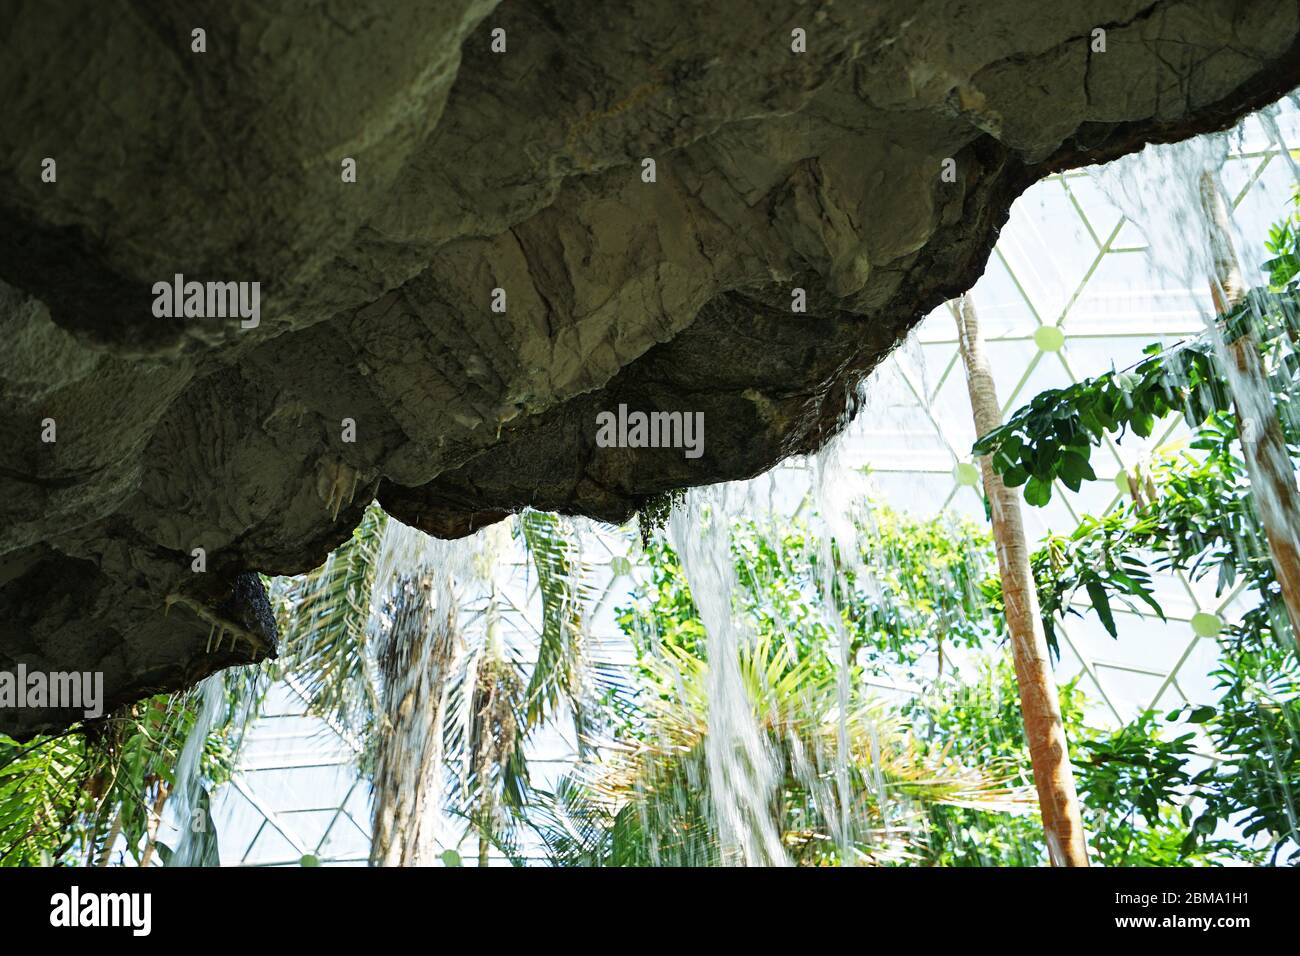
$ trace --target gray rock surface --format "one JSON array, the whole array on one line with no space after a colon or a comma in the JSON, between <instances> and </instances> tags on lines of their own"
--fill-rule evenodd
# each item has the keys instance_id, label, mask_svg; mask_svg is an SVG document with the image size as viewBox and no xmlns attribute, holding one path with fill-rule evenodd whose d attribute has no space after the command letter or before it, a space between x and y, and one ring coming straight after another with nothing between
<instances>
[{"instance_id":1,"label":"gray rock surface","mask_svg":"<svg viewBox=\"0 0 1300 956\"><path fill-rule=\"evenodd\" d=\"M505 0L120 3L20 1L0 16L0 669L103 670L110 705L190 684L214 670L274 653L275 630L257 574L297 573L318 565L375 496L393 516L439 535L460 535L526 505L620 521L663 490L757 474L790 454L815 450L840 424L862 379L929 309L974 284L1014 198L1043 175L1225 126L1300 84L1300 10L1295 0L882 0L872 3ZM595 415L618 406L705 413L705 454L596 447ZM153 285L180 273L192 280L260 282L261 320L155 317ZM22 736L67 724L68 713L0 710L0 730ZM807 290L807 314L791 313L792 288ZM207 572L191 572L193 548L206 549ZM791 52L793 29L806 30L807 53ZM491 311L492 289L506 290L507 312ZM57 182L41 181L44 158L57 160ZM343 159L356 160L356 183L342 182ZM192 51L193 29L206 30L206 53ZM494 29L505 29L506 53L491 51ZM1092 52L1093 29L1105 29L1106 52ZM341 441L343 419L356 422L356 442ZM655 159L656 182L642 181L643 159ZM55 420L57 441L41 441L44 420Z\"/></svg>"}]
</instances>

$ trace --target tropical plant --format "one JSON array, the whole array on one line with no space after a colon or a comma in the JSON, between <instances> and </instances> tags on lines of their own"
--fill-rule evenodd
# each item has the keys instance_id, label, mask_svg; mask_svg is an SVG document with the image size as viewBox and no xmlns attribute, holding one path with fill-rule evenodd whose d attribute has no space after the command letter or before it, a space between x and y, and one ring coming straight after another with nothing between
<instances>
[{"instance_id":1,"label":"tropical plant","mask_svg":"<svg viewBox=\"0 0 1300 956\"><path fill-rule=\"evenodd\" d=\"M754 661L780 650L777 672L798 675L792 684L761 680L749 693L780 765L788 766L788 752L834 752L827 743L774 731L773 712L801 716L803 726L834 730L843 690L851 699L844 711L895 727L901 712L866 703L864 677L884 682L922 679L942 685L941 701L954 691L957 660L984 645L991 647L1002 638L1001 606L988 604L993 557L988 535L969 523L949 518L913 519L874 503L862 510L855 528L858 555L845 555L831 548L834 609L825 608L826 551L802 522L775 525L741 521L732 525L731 544L738 579L733 609L755 642L741 652L750 673L762 670ZM641 707L660 716L643 726L629 728L615 747L614 767L598 762L557 789L552 815L543 828L546 841L557 861L594 860L633 862L645 843L662 844L659 807L637 793L662 796L670 806L665 826L694 834L700 843L679 846L678 856L705 862L719 860L717 835L708 827L707 768L700 765L698 734L707 732L707 709L684 696L686 661L707 669L705 636L680 560L662 538L653 538L645 549L650 576L617 620L638 648L643 680ZM819 841L816 853L795 859L845 862L907 857L933 860L915 806L928 805L930 814L978 812L950 805L940 798L914 803L898 842L876 853L860 841L845 852L841 843ZM921 718L912 702L904 709L914 731L900 752L951 762L945 738L928 739L919 728L936 724ZM881 780L864 771L870 758L847 771L856 808L889 806L859 788ZM663 765L686 774L694 800L651 782ZM840 616L853 673L842 673L831 614ZM781 787L795 796L788 806L805 808L807 788L787 771ZM812 805L834 818L837 795L820 792ZM1008 762L1007 769L1022 785L1031 779L1018 763ZM994 830L993 820L1023 819L990 810L981 821ZM762 705L777 686L789 697L778 704ZM952 752L975 753L968 740L960 740ZM979 765L998 768L1000 761L984 755ZM879 835L881 829L860 818L856 823ZM942 668L946 646L951 658L947 672ZM773 820L785 833L788 821ZM938 660L923 672L921 663Z\"/></svg>"},{"instance_id":2,"label":"tropical plant","mask_svg":"<svg viewBox=\"0 0 1300 956\"><path fill-rule=\"evenodd\" d=\"M205 807L208 791L227 780L251 707L263 687L259 671L219 678L226 699L210 726L203 718L200 691L158 696L121 708L99 720L79 724L60 734L39 736L22 744L0 735L0 865L108 865L115 852L129 856L137 865L148 866L156 859L166 862L175 848L159 843L159 829L169 798L180 789L191 789L196 807ZM194 730L205 735L191 781L178 779L181 752ZM202 816L205 847L215 850L215 831L209 816ZM194 858L215 863L212 852Z\"/></svg>"},{"instance_id":3,"label":"tropical plant","mask_svg":"<svg viewBox=\"0 0 1300 956\"><path fill-rule=\"evenodd\" d=\"M813 660L797 658L786 643L769 633L740 649L739 668L745 693L773 761L778 784L766 820L792 863L805 866L916 862L921 856L925 833L918 825L923 808L939 804L1005 812L1024 805L1025 792L1006 787L995 763L975 769L963 766L948 748L919 749L899 712L863 695L857 682L844 714L837 679ZM681 646L663 645L659 657L643 659L647 721L642 733L579 768L557 792L550 808L535 821L553 863L586 866L719 865L729 861L712 802L719 781L709 772L709 709L726 703L708 699L707 661Z\"/></svg>"},{"instance_id":4,"label":"tropical plant","mask_svg":"<svg viewBox=\"0 0 1300 956\"><path fill-rule=\"evenodd\" d=\"M860 563L840 555L835 598L853 646L853 700L861 700L865 677L881 682L921 680L921 693L906 698L887 722L899 719L909 726L908 745L921 758L958 753L966 766L999 767L1006 787L1026 793L1033 782L1013 666L996 651L1005 634L990 537L981 528L946 516L914 519L874 502L862 511L856 530ZM1240 841L1207 838L1188 815L1193 801L1202 797L1192 765L1205 762L1192 748L1183 729L1170 735L1167 722L1148 719L1112 731L1093 726L1086 717L1086 699L1074 682L1060 687L1062 717L1077 776L1084 825L1096 861L1108 865L1168 865L1257 859ZM593 760L559 786L538 822L556 862L644 863L667 846L679 860L718 861L717 835L709 828L708 774L696 746L683 746L684 732L663 731L653 721L629 725L614 744L610 761ZM780 647L797 665L803 685L839 690L835 638L824 625L818 563L824 553L805 524L795 521L778 527L742 521L733 526L732 547L739 585L733 606L759 647ZM681 563L672 548L656 537L645 554L650 575L618 620L639 649L642 679L640 710L660 715L669 729L707 730L707 720L683 702L680 656L707 666L703 631ZM933 865L1040 865L1049 858L1041 824L1026 803L1015 812L935 801L913 803L905 857ZM684 773L691 794L676 794L673 771ZM934 667L942 639L950 649L947 668ZM837 704L815 692L811 700L834 712ZM694 844L664 835L680 832L699 838ZM769 733L772 748L780 754L788 745ZM789 707L800 712L799 694L791 689ZM750 695L761 701L769 691L756 688ZM797 778L782 786L801 787Z\"/></svg>"},{"instance_id":5,"label":"tropical plant","mask_svg":"<svg viewBox=\"0 0 1300 956\"><path fill-rule=\"evenodd\" d=\"M362 765L375 786L372 862L379 866L430 863L441 852L429 830L434 803L479 834L479 861L485 863L491 846L514 856L518 825L530 789L524 748L529 735L566 708L583 736L589 680L584 651L582 568L572 529L558 516L525 511L511 525L532 559L543 609L537 662L524 663L501 641L498 626L503 604L493 575L502 544L494 530L466 542L438 542L390 520L373 505L349 540L333 552L321 568L275 588L289 673L300 676L315 711L366 743Z\"/></svg>"},{"instance_id":6,"label":"tropical plant","mask_svg":"<svg viewBox=\"0 0 1300 956\"><path fill-rule=\"evenodd\" d=\"M1270 290L1255 289L1221 315L1221 330L1168 350L1152 346L1134 371L1106 375L1037 397L1002 428L985 435L975 445L1011 483L1025 483L1027 501L1044 504L1056 478L1073 488L1091 475L1088 453L1105 432L1151 434L1158 417L1179 411L1194 435L1184 450L1160 449L1149 466L1127 476L1129 500L1103 516L1085 516L1071 535L1050 537L1032 559L1045 629L1052 639L1057 618L1094 613L1113 638L1120 633L1112 605L1115 600L1165 616L1153 583L1155 574L1179 572L1194 581L1212 576L1219 599L1239 588L1247 597L1247 610L1229 625L1203 611L1192 624L1220 641L1219 700L1167 714L1163 735L1118 740L1105 761L1113 768L1140 768L1148 783L1129 810L1152 820L1179 793L1182 821L1189 829L1176 848L1180 858L1222 856L1228 852L1220 825L1241 834L1232 856L1254 860L1265 845L1270 860L1300 855L1296 793L1300 791L1300 733L1293 589L1278 576L1295 565L1286 544L1296 513L1278 514L1277 502L1295 495L1295 463L1300 433L1295 400L1300 373L1293 215L1270 236ZM1233 382L1249 366L1269 396L1273 412L1243 419ZM1283 463L1277 467L1259 449L1271 439ZM1275 475L1290 491L1271 498ZM1087 607L1075 602L1080 589L1089 597ZM1149 729L1157 725L1154 715L1142 716Z\"/></svg>"},{"instance_id":7,"label":"tropical plant","mask_svg":"<svg viewBox=\"0 0 1300 956\"><path fill-rule=\"evenodd\" d=\"M1300 186L1297 186L1293 194L1290 213L1272 226L1264 245L1273 257L1262 264L1262 269L1268 274L1270 291L1277 292L1295 288L1300 272Z\"/></svg>"}]
</instances>

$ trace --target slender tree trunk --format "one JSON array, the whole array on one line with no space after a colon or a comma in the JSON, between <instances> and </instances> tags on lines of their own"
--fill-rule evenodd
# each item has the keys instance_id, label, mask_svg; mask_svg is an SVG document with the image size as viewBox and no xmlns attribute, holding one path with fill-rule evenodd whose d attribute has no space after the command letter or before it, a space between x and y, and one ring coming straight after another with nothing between
<instances>
[{"instance_id":1,"label":"slender tree trunk","mask_svg":"<svg viewBox=\"0 0 1300 956\"><path fill-rule=\"evenodd\" d=\"M506 658L500 635L500 603L496 585L493 580L485 620L485 651L474 676L473 728L469 736L473 744L473 771L477 786L477 798L473 811L478 830L478 866L487 868L495 835L497 789L505 778L507 762L512 754L518 731L515 721L515 708L512 701L521 697L516 675L510 662Z\"/></svg>"},{"instance_id":2,"label":"slender tree trunk","mask_svg":"<svg viewBox=\"0 0 1300 956\"><path fill-rule=\"evenodd\" d=\"M1244 458L1253 491L1254 503L1264 529L1275 574L1290 621L1293 637L1300 650L1300 542L1294 522L1300 517L1300 494L1281 426L1272 405L1270 390L1255 336L1248 332L1226 346L1235 370L1232 392ZM1246 291L1228 227L1228 210L1212 173L1206 171L1201 180L1201 197L1205 208L1214 273L1209 279L1216 312L1221 316L1240 303Z\"/></svg>"},{"instance_id":3,"label":"slender tree trunk","mask_svg":"<svg viewBox=\"0 0 1300 956\"><path fill-rule=\"evenodd\" d=\"M984 487L989 504L1026 737L1051 863L1056 866L1088 866L1088 860L1076 790L1060 712L1058 692L1050 664L1016 491L1007 488L986 455L980 461ZM984 435L1001 425L1001 414L992 374L984 351L973 301L964 296L955 314L977 435Z\"/></svg>"},{"instance_id":4,"label":"slender tree trunk","mask_svg":"<svg viewBox=\"0 0 1300 956\"><path fill-rule=\"evenodd\" d=\"M119 808L115 815L106 840L96 864L100 868L108 867L111 861L112 849L123 828L123 809Z\"/></svg>"},{"instance_id":5,"label":"slender tree trunk","mask_svg":"<svg viewBox=\"0 0 1300 956\"><path fill-rule=\"evenodd\" d=\"M147 868L150 864L156 848L157 832L161 824L162 812L169 794L169 789L159 780L157 794L146 827L146 845L141 857L140 868Z\"/></svg>"},{"instance_id":6,"label":"slender tree trunk","mask_svg":"<svg viewBox=\"0 0 1300 956\"><path fill-rule=\"evenodd\" d=\"M499 761L495 745L495 720L496 664L494 660L485 698L479 714L481 740L478 753L475 757L475 771L481 794L476 812L479 833L478 846L478 865L485 868L489 865L492 831L495 808L495 794L491 771Z\"/></svg>"},{"instance_id":7,"label":"slender tree trunk","mask_svg":"<svg viewBox=\"0 0 1300 956\"><path fill-rule=\"evenodd\" d=\"M456 608L448 586L440 588L435 604L432 580L405 580L399 585L393 623L382 654L384 721L374 777L375 798L372 825L371 866L430 866L436 849L428 806L440 792L444 702L447 677L455 641Z\"/></svg>"}]
</instances>

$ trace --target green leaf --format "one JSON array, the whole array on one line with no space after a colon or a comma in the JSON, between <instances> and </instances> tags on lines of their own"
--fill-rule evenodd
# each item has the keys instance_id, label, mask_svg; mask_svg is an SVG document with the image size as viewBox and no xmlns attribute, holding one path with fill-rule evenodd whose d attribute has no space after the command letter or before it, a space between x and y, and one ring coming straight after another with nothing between
<instances>
[{"instance_id":1,"label":"green leaf","mask_svg":"<svg viewBox=\"0 0 1300 956\"><path fill-rule=\"evenodd\" d=\"M1109 573L1110 580L1120 583L1126 593L1138 598L1145 603L1164 621L1165 617L1162 607L1158 604L1149 588L1118 568L1112 568Z\"/></svg>"},{"instance_id":2,"label":"green leaf","mask_svg":"<svg viewBox=\"0 0 1300 956\"><path fill-rule=\"evenodd\" d=\"M564 700L575 713L579 713L583 669L583 639L586 589L576 534L566 520L555 514L529 509L521 515L520 524L528 551L537 574L542 601L542 630L537 659L525 693L527 725L532 727L544 724Z\"/></svg>"},{"instance_id":3,"label":"green leaf","mask_svg":"<svg viewBox=\"0 0 1300 956\"><path fill-rule=\"evenodd\" d=\"M1060 469L1060 473L1063 479L1074 483L1073 490L1078 490L1078 484L1084 480L1096 480L1096 476L1087 457L1075 451L1066 451L1062 457Z\"/></svg>"},{"instance_id":4,"label":"green leaf","mask_svg":"<svg viewBox=\"0 0 1300 956\"><path fill-rule=\"evenodd\" d=\"M1095 577L1089 579L1085 584L1085 588L1092 603L1093 607L1106 630L1113 638L1117 637L1117 631L1108 595L1103 585Z\"/></svg>"},{"instance_id":5,"label":"green leaf","mask_svg":"<svg viewBox=\"0 0 1300 956\"><path fill-rule=\"evenodd\" d=\"M1051 495L1051 486L1049 482L1045 482L1035 476L1030 478L1025 486L1024 497L1027 503L1036 507L1042 507L1049 502Z\"/></svg>"},{"instance_id":6,"label":"green leaf","mask_svg":"<svg viewBox=\"0 0 1300 956\"><path fill-rule=\"evenodd\" d=\"M1010 488L1019 487L1029 480L1029 475L1028 471L1018 465L1015 465L1002 472L1002 479L1005 486Z\"/></svg>"},{"instance_id":7,"label":"green leaf","mask_svg":"<svg viewBox=\"0 0 1300 956\"><path fill-rule=\"evenodd\" d=\"M1152 434L1154 427L1154 418L1149 412L1142 410L1131 417L1131 426L1135 434L1141 437L1148 437Z\"/></svg>"}]
</instances>

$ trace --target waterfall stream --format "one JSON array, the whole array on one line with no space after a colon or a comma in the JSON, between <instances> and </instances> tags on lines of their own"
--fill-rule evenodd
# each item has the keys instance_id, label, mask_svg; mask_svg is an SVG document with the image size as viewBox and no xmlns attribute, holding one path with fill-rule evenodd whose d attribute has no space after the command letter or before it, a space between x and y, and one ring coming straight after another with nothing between
<instances>
[{"instance_id":1,"label":"waterfall stream","mask_svg":"<svg viewBox=\"0 0 1300 956\"><path fill-rule=\"evenodd\" d=\"M742 643L750 639L733 612L732 601L737 588L735 566L731 555L730 524L743 492L735 486L725 485L691 490L670 518L669 533L679 556L707 634L708 680L708 731L705 744L710 795L724 863L750 865L787 865L789 861L770 811L779 771L771 749L755 717L753 704L741 678L739 655Z\"/></svg>"}]
</instances>

